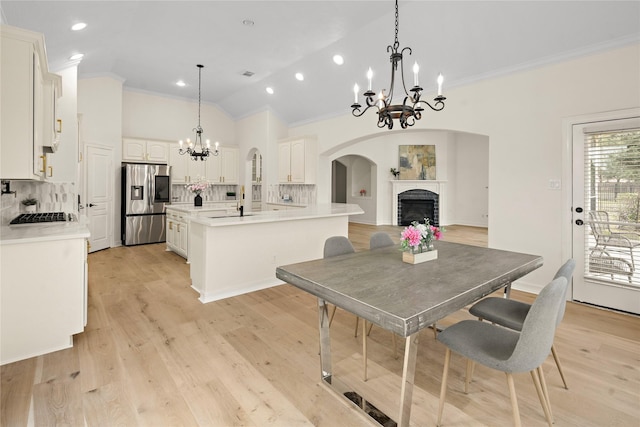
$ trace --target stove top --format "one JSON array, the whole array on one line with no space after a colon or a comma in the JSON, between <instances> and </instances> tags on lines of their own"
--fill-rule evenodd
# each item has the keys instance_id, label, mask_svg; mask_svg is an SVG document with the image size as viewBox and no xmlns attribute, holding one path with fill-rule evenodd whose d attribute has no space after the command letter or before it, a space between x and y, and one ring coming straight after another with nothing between
<instances>
[{"instance_id":1,"label":"stove top","mask_svg":"<svg viewBox=\"0 0 640 427\"><path fill-rule=\"evenodd\" d=\"M48 223L65 222L71 220L71 216L66 214L62 212L50 212L48 213L29 213L21 214L10 222L10 225L37 224L44 223Z\"/></svg>"}]
</instances>

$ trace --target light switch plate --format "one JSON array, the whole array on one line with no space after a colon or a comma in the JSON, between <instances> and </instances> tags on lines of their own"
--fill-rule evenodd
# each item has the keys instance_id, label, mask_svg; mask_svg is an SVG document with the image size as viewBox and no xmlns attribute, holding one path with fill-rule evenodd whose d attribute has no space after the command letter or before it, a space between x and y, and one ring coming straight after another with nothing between
<instances>
[{"instance_id":1,"label":"light switch plate","mask_svg":"<svg viewBox=\"0 0 640 427\"><path fill-rule=\"evenodd\" d=\"M561 180L557 179L550 179L549 182L549 189L554 190L560 190L561 188Z\"/></svg>"}]
</instances>

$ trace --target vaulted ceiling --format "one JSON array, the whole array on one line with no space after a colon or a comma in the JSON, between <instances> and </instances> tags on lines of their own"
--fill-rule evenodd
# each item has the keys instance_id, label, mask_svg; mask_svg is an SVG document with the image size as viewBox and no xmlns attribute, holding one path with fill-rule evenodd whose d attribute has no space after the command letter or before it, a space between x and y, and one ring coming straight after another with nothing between
<instances>
[{"instance_id":1,"label":"vaulted ceiling","mask_svg":"<svg viewBox=\"0 0 640 427\"><path fill-rule=\"evenodd\" d=\"M394 4L393 0L312 1L56 1L3 0L1 4L3 23L44 33L51 70L66 68L73 53L85 54L78 68L79 78L111 76L121 79L126 89L198 100L198 72L195 64L203 64L202 83L202 102L216 104L236 120L268 107L289 125L349 112L353 98L352 85L366 86L366 68L374 69L373 90L388 88L390 75L389 56L386 49L394 40ZM406 63L406 79L412 79L410 67L417 61L420 66L420 83L427 92L435 93L438 72L445 76L444 90L479 80L640 41L640 1L411 1L399 0L399 44L413 49ZM84 30L73 32L69 28L78 21L89 24ZM344 56L344 65L336 65L331 58L336 54ZM305 74L300 82L294 76L298 72ZM265 87L273 87L274 95L267 94ZM188 85L178 88L177 80L182 80ZM255 74L249 77L242 75L248 71Z\"/></svg>"}]
</instances>

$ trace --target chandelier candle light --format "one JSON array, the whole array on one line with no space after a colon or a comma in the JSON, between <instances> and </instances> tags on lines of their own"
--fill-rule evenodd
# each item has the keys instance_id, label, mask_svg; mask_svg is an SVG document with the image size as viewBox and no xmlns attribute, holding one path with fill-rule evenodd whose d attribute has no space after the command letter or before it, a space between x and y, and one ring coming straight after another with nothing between
<instances>
[{"instance_id":1,"label":"chandelier candle light","mask_svg":"<svg viewBox=\"0 0 640 427\"><path fill-rule=\"evenodd\" d=\"M399 52L398 31L399 16L398 11L398 0L395 4L395 37L394 44L387 47L387 52L391 52L390 58L391 66L391 80L388 95L383 88L375 99L376 93L372 91L372 84L373 72L370 67L367 72L368 88L363 94L366 102L366 108L361 111L361 105L358 101L359 86L355 83L354 90L354 102L351 106L354 117L361 117L370 107L377 107L378 121L377 125L380 129L386 126L389 130L393 128L393 120L397 119L403 129L414 125L416 121L421 119L423 109L423 103L435 111L443 110L445 98L442 94L443 77L441 73L437 78L438 88L438 93L434 100L434 105L421 99L422 89L419 85L419 67L416 61L413 66L414 80L414 86L408 91L405 85L403 59L403 53L407 50L410 56L412 52L411 47L404 47ZM399 63L400 65L400 77L405 96L402 104L393 104L395 80Z\"/></svg>"},{"instance_id":2,"label":"chandelier candle light","mask_svg":"<svg viewBox=\"0 0 640 427\"><path fill-rule=\"evenodd\" d=\"M216 157L219 153L219 143L215 141L215 149L213 152L209 149L212 147L208 138L203 146L202 137L203 130L200 124L201 110L201 71L204 66L199 64L197 66L199 70L199 81L198 104L198 126L192 129L196 133L195 142L193 142L188 138L186 139L187 147L183 147L185 141L181 140L179 142L179 153L182 155L189 153L192 160L196 161L199 159L202 161L206 160L211 153ZM197 151L199 146L201 151Z\"/></svg>"}]
</instances>

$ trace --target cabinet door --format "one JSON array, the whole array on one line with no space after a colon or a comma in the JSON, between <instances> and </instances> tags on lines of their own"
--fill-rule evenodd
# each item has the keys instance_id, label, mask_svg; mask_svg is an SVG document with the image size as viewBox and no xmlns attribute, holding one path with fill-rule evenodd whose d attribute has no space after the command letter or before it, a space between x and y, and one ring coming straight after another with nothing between
<instances>
[{"instance_id":1,"label":"cabinet door","mask_svg":"<svg viewBox=\"0 0 640 427\"><path fill-rule=\"evenodd\" d=\"M176 227L175 220L171 217L167 216L166 235L166 244L169 246L176 247L175 237Z\"/></svg>"},{"instance_id":2,"label":"cabinet door","mask_svg":"<svg viewBox=\"0 0 640 427\"><path fill-rule=\"evenodd\" d=\"M299 183L305 183L305 141L303 140L291 141L290 156L290 182Z\"/></svg>"},{"instance_id":3,"label":"cabinet door","mask_svg":"<svg viewBox=\"0 0 640 427\"><path fill-rule=\"evenodd\" d=\"M220 156L222 156L221 163L222 171L223 183L228 184L238 184L238 155L239 157L238 149L234 148L225 148L221 150Z\"/></svg>"},{"instance_id":4,"label":"cabinet door","mask_svg":"<svg viewBox=\"0 0 640 427\"><path fill-rule=\"evenodd\" d=\"M191 156L185 155L185 157L188 157L187 163L188 167L188 172L189 182L197 182L201 180L207 179L206 176L206 164L211 160L209 159L205 161L198 160L191 160Z\"/></svg>"},{"instance_id":5,"label":"cabinet door","mask_svg":"<svg viewBox=\"0 0 640 427\"><path fill-rule=\"evenodd\" d=\"M135 139L123 138L123 144L122 159L132 161L146 161L146 141L142 140Z\"/></svg>"},{"instance_id":6,"label":"cabinet door","mask_svg":"<svg viewBox=\"0 0 640 427\"><path fill-rule=\"evenodd\" d=\"M146 141L146 160L150 162L159 163L167 163L169 155L168 154L168 143L160 141Z\"/></svg>"},{"instance_id":7,"label":"cabinet door","mask_svg":"<svg viewBox=\"0 0 640 427\"><path fill-rule=\"evenodd\" d=\"M177 238L176 236L178 246L185 256L188 257L188 222L178 222L177 225Z\"/></svg>"},{"instance_id":8,"label":"cabinet door","mask_svg":"<svg viewBox=\"0 0 640 427\"><path fill-rule=\"evenodd\" d=\"M278 143L278 181L281 183L286 183L290 182L290 177L291 171L290 167L291 161L291 145L288 141L284 143Z\"/></svg>"},{"instance_id":9,"label":"cabinet door","mask_svg":"<svg viewBox=\"0 0 640 427\"><path fill-rule=\"evenodd\" d=\"M45 169L45 159L43 151L44 108L43 93L43 83L44 85L42 70L38 55L34 53L34 58L33 62L34 66L33 100L33 145L34 167L33 174L39 177L44 177Z\"/></svg>"},{"instance_id":10,"label":"cabinet door","mask_svg":"<svg viewBox=\"0 0 640 427\"><path fill-rule=\"evenodd\" d=\"M215 156L210 155L206 162L205 169L206 167L205 174L206 178L210 183L215 184L222 182L222 178L221 155Z\"/></svg>"},{"instance_id":11,"label":"cabinet door","mask_svg":"<svg viewBox=\"0 0 640 427\"><path fill-rule=\"evenodd\" d=\"M169 164L171 167L171 178L172 184L183 184L188 182L188 171L187 169L189 160L187 155L179 155L179 146L176 144L171 144L169 148Z\"/></svg>"}]
</instances>

